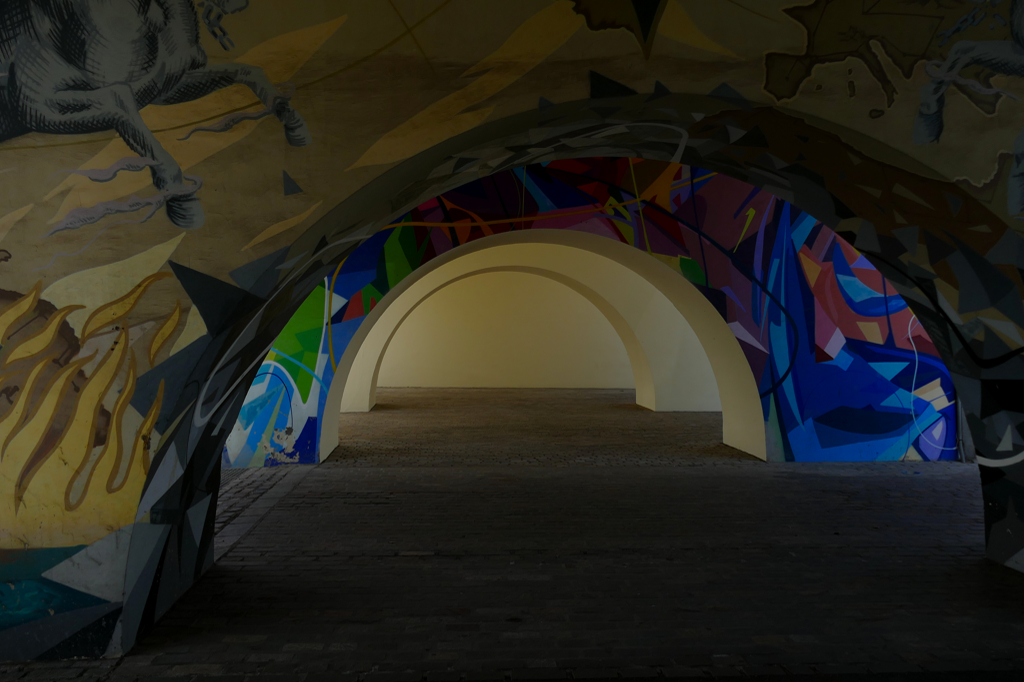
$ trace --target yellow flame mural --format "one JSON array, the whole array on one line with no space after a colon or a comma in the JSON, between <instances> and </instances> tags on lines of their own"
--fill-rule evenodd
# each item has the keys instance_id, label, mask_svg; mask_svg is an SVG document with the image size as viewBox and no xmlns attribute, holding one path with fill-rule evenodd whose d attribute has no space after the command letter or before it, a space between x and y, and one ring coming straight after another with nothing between
<instances>
[{"instance_id":1,"label":"yellow flame mural","mask_svg":"<svg viewBox=\"0 0 1024 682\"><path fill-rule=\"evenodd\" d=\"M163 383L145 417L130 406L138 377L138 362L125 321L152 284L170 275L159 271L143 279L131 291L96 308L85 321L79 338L67 318L83 306L71 305L58 309L40 297L41 283L0 307L0 389L7 400L0 399L0 538L0 549L88 544L133 521L148 467L156 422L163 400ZM182 315L178 303L162 321L143 352L151 366L173 338ZM113 331L110 342L96 352L82 353L82 341Z\"/></svg>"}]
</instances>

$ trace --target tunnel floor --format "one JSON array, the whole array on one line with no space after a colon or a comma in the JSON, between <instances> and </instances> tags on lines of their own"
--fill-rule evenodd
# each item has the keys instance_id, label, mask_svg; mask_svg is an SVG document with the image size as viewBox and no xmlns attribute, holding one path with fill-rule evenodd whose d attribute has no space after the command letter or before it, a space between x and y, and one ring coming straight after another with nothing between
<instances>
[{"instance_id":1,"label":"tunnel floor","mask_svg":"<svg viewBox=\"0 0 1024 682\"><path fill-rule=\"evenodd\" d=\"M718 414L656 414L631 406L631 391L382 390L381 389L374 412L341 416L342 446L321 466L246 470L225 476L219 510L218 563L126 658L80 672L124 681L168 676L196 680L512 680L846 675L910 674L909 680L976 679L978 671L996 671L999 680L1024 668L1024 576L985 560L978 469L960 463L766 464L717 443Z\"/></svg>"}]
</instances>

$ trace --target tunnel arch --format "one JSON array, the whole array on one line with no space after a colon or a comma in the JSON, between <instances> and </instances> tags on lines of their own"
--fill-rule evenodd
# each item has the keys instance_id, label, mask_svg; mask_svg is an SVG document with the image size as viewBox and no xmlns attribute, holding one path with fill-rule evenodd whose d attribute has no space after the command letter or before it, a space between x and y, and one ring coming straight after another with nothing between
<instances>
[{"instance_id":1,"label":"tunnel arch","mask_svg":"<svg viewBox=\"0 0 1024 682\"><path fill-rule=\"evenodd\" d=\"M928 242L944 245L946 254L969 254L966 270L980 281L995 281L1015 291L1018 304L1023 284L1000 269L1008 265L1024 267L1024 243L1001 219L965 190L875 139L868 154L848 143L860 135L829 123L718 97L661 92L564 102L483 124L399 163L336 204L288 247L282 263L266 266L275 284L259 306L226 314L206 348L187 366L158 370L183 372L188 379L179 393L166 399L175 417L157 445L138 508L138 518L147 518L157 504L178 538L187 537L185 512L217 492L219 453L244 401L245 392L281 330L303 300L360 244L382 226L423 201L479 177L537 161L588 156L621 156L698 164L774 194L813 214L863 252L910 304L951 369L980 465L988 555L992 560L1024 571L1024 521L1015 510L1024 509L1024 465L999 446L1006 432L1021 421L1024 409L1000 375L1015 375L1023 370L1022 345L1003 340L1004 349L986 350L980 327L960 318L954 300L961 284L949 269L935 269ZM125 595L125 622L117 649L128 649L165 609L145 610L152 594L169 606L208 567L213 529L206 529L191 561L178 561L182 548L155 560L162 578L137 581ZM174 543L163 534L155 543L131 543L128 560L140 564ZM171 459L185 460L194 482L185 495L174 486L178 476L160 469ZM897 235L897 215L913 221L913 233ZM1021 333L1024 324L1009 316L1009 327ZM954 213L948 196L960 207ZM979 224L988 230L968 231Z\"/></svg>"},{"instance_id":2,"label":"tunnel arch","mask_svg":"<svg viewBox=\"0 0 1024 682\"><path fill-rule=\"evenodd\" d=\"M403 320L426 298L453 282L484 272L511 270L529 272L558 281L582 294L606 316L621 338L629 354L637 391L637 403L650 409L673 411L712 410L717 402L723 412L723 442L764 460L766 456L760 397L742 350L725 321L695 286L654 259L627 246L597 235L559 230L534 230L493 235L453 250L416 270L376 305L356 333L340 360L325 406L319 451L324 458L337 446L337 416L340 411L367 411L374 403L377 374L388 345ZM687 393L685 385L703 386L713 382L718 394L712 402Z\"/></svg>"}]
</instances>

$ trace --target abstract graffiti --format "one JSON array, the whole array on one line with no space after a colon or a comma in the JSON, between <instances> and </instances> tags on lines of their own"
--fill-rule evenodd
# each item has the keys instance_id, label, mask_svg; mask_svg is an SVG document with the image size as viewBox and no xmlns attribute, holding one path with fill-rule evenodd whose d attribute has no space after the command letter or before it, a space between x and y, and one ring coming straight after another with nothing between
<instances>
[{"instance_id":1,"label":"abstract graffiti","mask_svg":"<svg viewBox=\"0 0 1024 682\"><path fill-rule=\"evenodd\" d=\"M648 252L697 284L733 327L765 394L766 422L776 458L842 454L853 433L871 457L945 458L959 434L968 453L978 456L985 510L987 555L995 561L1024 571L1024 241L1011 229L1004 193L1020 131L1020 78L993 79L989 65L940 70L959 43L1021 42L1005 21L1021 5L997 0L925 0L895 15L885 3L823 0L782 11L758 3L701 3L699 0L558 0L542 3L336 3L154 0L117 15L124 28L111 37L116 2L8 0L0 3L0 310L32 303L32 311L0 338L0 420L11 442L0 463L0 658L114 655L131 648L211 565L217 494L225 450L235 466L314 461L323 387L331 384L333 365L365 313L413 268L488 232L548 227L595 230ZM933 85L932 72L971 103L948 109L940 144L913 145L917 101L898 100ZM295 101L316 135L317 146L281 145L280 129L263 124L282 114L289 142L307 142L311 136L291 117L290 86L273 86L273 100L254 96L248 77L262 73L269 84L295 82ZM660 162L609 167L590 187L565 178L570 159L637 157ZM119 94L131 126L113 126L87 97ZM659 163L689 164L667 179L667 191L645 172ZM29 100L56 96L72 107L56 118ZM100 329L85 321L100 308L129 312ZM816 387L840 392L819 404L800 400ZM205 49L213 63L196 71L199 88L185 85ZM935 358L941 356L958 389L955 397ZM585 221L547 214L589 211ZM56 17L60 31L41 30L37 24ZM207 178L201 191L184 174ZM21 417L4 418L23 400Z\"/></svg>"},{"instance_id":2,"label":"abstract graffiti","mask_svg":"<svg viewBox=\"0 0 1024 682\"><path fill-rule=\"evenodd\" d=\"M865 258L821 222L768 193L700 168L632 159L577 159L534 165L491 176L429 200L365 241L306 301L276 342L253 384L223 453L224 466L257 466L318 461L319 424L338 360L367 314L399 282L422 265L460 245L502 232L535 229L566 229L598 234L648 252L697 285L728 323L745 352L761 392L771 459L800 461L937 460L957 459L957 414L951 378L930 339L904 301Z\"/></svg>"}]
</instances>

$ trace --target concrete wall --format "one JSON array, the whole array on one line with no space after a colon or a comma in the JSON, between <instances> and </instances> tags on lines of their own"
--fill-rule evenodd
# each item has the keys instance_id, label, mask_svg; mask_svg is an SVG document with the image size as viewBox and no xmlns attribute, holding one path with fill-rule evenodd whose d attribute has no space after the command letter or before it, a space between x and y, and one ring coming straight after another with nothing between
<instances>
[{"instance_id":1,"label":"concrete wall","mask_svg":"<svg viewBox=\"0 0 1024 682\"><path fill-rule=\"evenodd\" d=\"M572 289L546 278L523 272L491 272L461 280L435 293L416 308L398 329L385 354L378 379L379 387L518 387L561 388L634 388L634 382L628 356L615 330L596 307Z\"/></svg>"}]
</instances>

